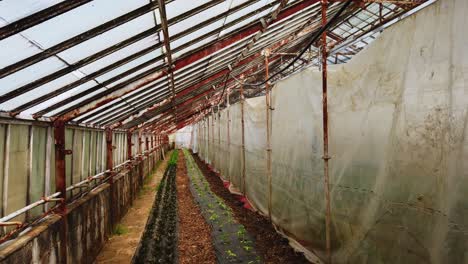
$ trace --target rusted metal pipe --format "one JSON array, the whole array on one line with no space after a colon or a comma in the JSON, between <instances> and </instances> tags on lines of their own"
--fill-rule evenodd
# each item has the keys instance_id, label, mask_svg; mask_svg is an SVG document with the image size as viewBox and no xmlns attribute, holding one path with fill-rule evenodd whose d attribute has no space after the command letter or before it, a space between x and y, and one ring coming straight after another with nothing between
<instances>
[{"instance_id":1,"label":"rusted metal pipe","mask_svg":"<svg viewBox=\"0 0 468 264\"><path fill-rule=\"evenodd\" d=\"M267 140L266 144L267 166L268 190L268 215L271 221L272 201L272 184L271 151L271 105L270 86L268 81L265 83L266 97L265 95L266 101L266 134ZM264 52L265 60L265 80L269 79L269 62L270 50L266 49Z\"/></svg>"},{"instance_id":2,"label":"rusted metal pipe","mask_svg":"<svg viewBox=\"0 0 468 264\"><path fill-rule=\"evenodd\" d=\"M113 163L113 134L112 129L108 128L105 130L106 144L106 169L108 176L108 181L110 185L109 205L110 211L110 222L113 229L115 222L116 224L115 208L114 204L115 200L114 195L114 181L113 176L114 178Z\"/></svg>"},{"instance_id":3,"label":"rusted metal pipe","mask_svg":"<svg viewBox=\"0 0 468 264\"><path fill-rule=\"evenodd\" d=\"M57 121L53 123L54 128L55 150L55 176L56 192L60 192L59 198L63 199L58 208L58 212L61 216L61 221L59 233L60 239L60 244L59 263L67 263L67 231L68 233L66 213L67 215L66 198L67 195L66 190L66 167L65 157L66 153L65 146L65 123L61 121Z\"/></svg>"},{"instance_id":4,"label":"rusted metal pipe","mask_svg":"<svg viewBox=\"0 0 468 264\"><path fill-rule=\"evenodd\" d=\"M127 134L127 159L130 160L132 159L132 145L133 147L132 140L132 132L128 131Z\"/></svg>"},{"instance_id":5,"label":"rusted metal pipe","mask_svg":"<svg viewBox=\"0 0 468 264\"><path fill-rule=\"evenodd\" d=\"M227 111L227 137L228 155L228 160L230 163L230 144L231 146L230 137L230 122L231 124L230 115L230 88L228 88L227 91L226 95ZM229 176L229 181L231 181L231 177L229 172L227 173ZM228 167L229 169L229 164Z\"/></svg>"},{"instance_id":6,"label":"rusted metal pipe","mask_svg":"<svg viewBox=\"0 0 468 264\"><path fill-rule=\"evenodd\" d=\"M328 151L328 113L327 90L327 41L327 33L328 32L324 31L321 38L322 71L322 102L323 110L322 108L323 116L323 149L324 171L324 182L326 210L326 226L325 224L326 232L326 246L327 262L330 264L332 263L331 249L331 239L330 235L331 223L331 215L330 194L329 171L329 159L330 159ZM321 0L321 6L322 26L324 27L327 23L327 8L328 4L327 0Z\"/></svg>"},{"instance_id":7,"label":"rusted metal pipe","mask_svg":"<svg viewBox=\"0 0 468 264\"><path fill-rule=\"evenodd\" d=\"M245 131L244 116L245 108L244 110L245 105L244 88L244 77L242 74L241 79L241 81L239 93L240 93L241 114L241 126L242 130L241 137L242 153L241 151L242 157L242 187L242 193L246 194L245 178L246 176L246 164L245 159L246 161L245 154Z\"/></svg>"}]
</instances>

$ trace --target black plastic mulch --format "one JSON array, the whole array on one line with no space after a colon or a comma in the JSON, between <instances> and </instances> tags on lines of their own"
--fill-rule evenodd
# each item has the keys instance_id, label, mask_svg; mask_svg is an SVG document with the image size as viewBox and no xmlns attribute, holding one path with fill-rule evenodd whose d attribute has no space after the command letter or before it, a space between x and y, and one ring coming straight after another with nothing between
<instances>
[{"instance_id":1,"label":"black plastic mulch","mask_svg":"<svg viewBox=\"0 0 468 264\"><path fill-rule=\"evenodd\" d=\"M255 251L253 238L247 232L244 226L235 220L231 208L224 203L223 199L217 196L212 192L209 185L192 156L188 151L184 149L184 154L186 158L187 170L190 181L190 189L197 203L199 204L202 214L206 221L211 227L212 236L217 260L218 263L245 263L249 264L258 263L263 263L260 257Z\"/></svg>"},{"instance_id":2,"label":"black plastic mulch","mask_svg":"<svg viewBox=\"0 0 468 264\"><path fill-rule=\"evenodd\" d=\"M131 262L135 264L144 263L177 263L177 198L175 181L177 165L170 162L158 187L158 189L144 232L134 255ZM172 153L178 153L176 151Z\"/></svg>"}]
</instances>

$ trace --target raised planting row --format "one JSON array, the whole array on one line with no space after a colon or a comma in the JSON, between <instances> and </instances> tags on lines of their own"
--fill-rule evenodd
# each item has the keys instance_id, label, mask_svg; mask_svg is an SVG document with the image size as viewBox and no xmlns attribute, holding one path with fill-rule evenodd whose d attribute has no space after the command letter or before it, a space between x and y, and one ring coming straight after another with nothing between
<instances>
[{"instance_id":1,"label":"raised planting row","mask_svg":"<svg viewBox=\"0 0 468 264\"><path fill-rule=\"evenodd\" d=\"M247 263L245 264L261 263L261 259L255 250L253 240L247 232L244 226L235 220L231 208L224 203L223 199L214 194L211 190L209 184L198 167L190 153L184 149L184 153L186 160L187 171L190 181L190 189L195 199L199 205L203 216L207 222L211 227L212 235L217 261L219 263Z\"/></svg>"},{"instance_id":2,"label":"raised planting row","mask_svg":"<svg viewBox=\"0 0 468 264\"><path fill-rule=\"evenodd\" d=\"M178 152L173 151L167 168L160 183L157 188L156 196L143 234L131 263L176 263L177 241L177 196L175 183Z\"/></svg>"}]
</instances>

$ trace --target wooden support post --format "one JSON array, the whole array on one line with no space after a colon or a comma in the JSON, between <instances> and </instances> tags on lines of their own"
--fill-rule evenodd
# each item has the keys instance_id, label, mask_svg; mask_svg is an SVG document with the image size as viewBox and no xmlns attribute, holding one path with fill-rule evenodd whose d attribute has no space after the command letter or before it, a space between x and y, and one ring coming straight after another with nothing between
<instances>
[{"instance_id":1,"label":"wooden support post","mask_svg":"<svg viewBox=\"0 0 468 264\"><path fill-rule=\"evenodd\" d=\"M268 216L271 221L272 201L272 185L271 152L271 99L269 82L267 81L265 84L266 94L265 99L266 97L266 154L267 169L268 187ZM269 60L270 50L266 49L264 52L265 60L265 79L268 80L269 76Z\"/></svg>"},{"instance_id":2,"label":"wooden support post","mask_svg":"<svg viewBox=\"0 0 468 264\"><path fill-rule=\"evenodd\" d=\"M66 153L65 144L65 123L61 121L57 121L53 123L54 128L55 150L55 177L56 191L61 193L58 198L62 199L58 208L58 212L61 216L60 225L59 224L60 231L59 229L60 242L59 263L67 263L67 246L68 242L67 235L68 230L67 221L67 214L66 199L67 195L66 190L66 167L65 157Z\"/></svg>"},{"instance_id":3,"label":"wooden support post","mask_svg":"<svg viewBox=\"0 0 468 264\"><path fill-rule=\"evenodd\" d=\"M242 175L242 194L246 194L245 178L246 176L246 170L245 143L245 134L244 109L245 102L244 91L244 77L242 74L241 78L240 93L241 113L241 129L242 127L241 137L242 153L241 151L242 165Z\"/></svg>"},{"instance_id":4,"label":"wooden support post","mask_svg":"<svg viewBox=\"0 0 468 264\"><path fill-rule=\"evenodd\" d=\"M332 263L331 251L331 238L330 234L331 224L331 213L330 194L329 171L329 159L330 159L328 151L328 114L327 91L327 58L328 56L326 39L327 41L327 34L325 30L321 37L322 73L322 95L323 117L323 149L324 171L324 186L326 209L326 244L327 262L330 264ZM327 0L322 0L321 5L322 27L324 27L327 23Z\"/></svg>"}]
</instances>

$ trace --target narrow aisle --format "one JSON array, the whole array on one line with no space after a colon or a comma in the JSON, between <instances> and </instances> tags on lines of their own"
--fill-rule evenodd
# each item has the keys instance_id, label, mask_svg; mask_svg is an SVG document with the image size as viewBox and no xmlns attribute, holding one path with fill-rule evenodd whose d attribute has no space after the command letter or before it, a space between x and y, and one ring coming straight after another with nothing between
<instances>
[{"instance_id":1,"label":"narrow aisle","mask_svg":"<svg viewBox=\"0 0 468 264\"><path fill-rule=\"evenodd\" d=\"M167 166L171 152L169 152L166 157L158 166L155 172L150 177L146 179L144 185L138 194L137 198L134 200L133 205L115 228L113 236L109 238L96 259L96 263L130 263L145 228L146 222L154 200L157 187L163 176Z\"/></svg>"},{"instance_id":2,"label":"narrow aisle","mask_svg":"<svg viewBox=\"0 0 468 264\"><path fill-rule=\"evenodd\" d=\"M209 264L216 263L216 260L211 235L211 228L205 221L198 206L195 201L189 188L190 184L187 174L187 170L185 158L181 150L179 153L179 157L177 165L176 182L177 186L178 214L179 219L178 232L178 264L191 264L195 263L200 264Z\"/></svg>"}]
</instances>

